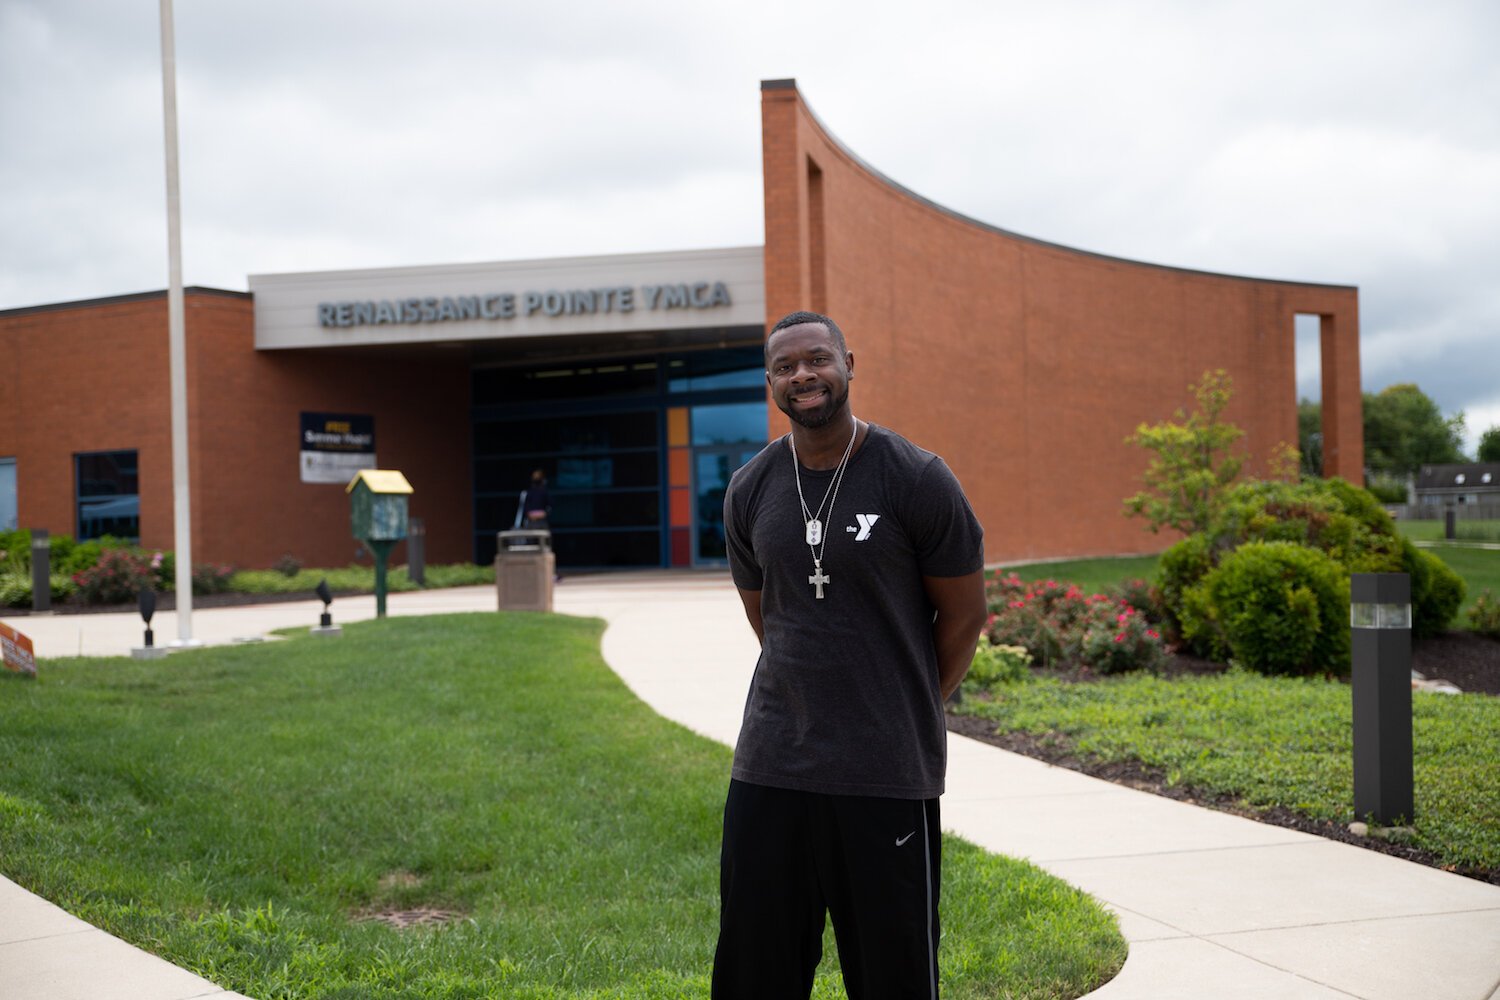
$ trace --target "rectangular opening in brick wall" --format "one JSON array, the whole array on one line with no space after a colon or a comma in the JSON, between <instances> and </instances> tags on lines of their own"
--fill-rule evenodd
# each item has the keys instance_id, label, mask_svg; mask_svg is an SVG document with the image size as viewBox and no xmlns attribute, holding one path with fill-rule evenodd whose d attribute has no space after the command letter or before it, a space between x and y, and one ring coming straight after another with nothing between
<instances>
[{"instance_id":1,"label":"rectangular opening in brick wall","mask_svg":"<svg viewBox=\"0 0 1500 1000\"><path fill-rule=\"evenodd\" d=\"M1322 394L1321 319L1320 315L1299 313L1294 315L1296 397L1298 402L1298 447L1302 455L1301 464L1304 472L1317 475L1322 473L1322 446L1323 430L1319 406Z\"/></svg>"}]
</instances>

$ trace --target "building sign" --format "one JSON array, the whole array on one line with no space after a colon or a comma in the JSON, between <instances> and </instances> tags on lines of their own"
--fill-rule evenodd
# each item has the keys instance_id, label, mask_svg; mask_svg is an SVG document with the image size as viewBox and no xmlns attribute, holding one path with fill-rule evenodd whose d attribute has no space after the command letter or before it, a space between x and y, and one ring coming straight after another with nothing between
<instances>
[{"instance_id":1,"label":"building sign","mask_svg":"<svg viewBox=\"0 0 1500 1000\"><path fill-rule=\"evenodd\" d=\"M638 310L703 310L732 305L728 286L724 281L534 291L493 293L478 295L433 296L359 301L321 302L317 304L318 322L321 327L346 327L397 324L421 324L475 320L501 321L534 316L555 317L634 312Z\"/></svg>"},{"instance_id":2,"label":"building sign","mask_svg":"<svg viewBox=\"0 0 1500 1000\"><path fill-rule=\"evenodd\" d=\"M373 416L302 412L300 416L300 432L299 439L301 482L346 485L360 470L377 468Z\"/></svg>"},{"instance_id":3,"label":"building sign","mask_svg":"<svg viewBox=\"0 0 1500 1000\"><path fill-rule=\"evenodd\" d=\"M726 329L741 337L766 325L763 246L649 253L250 276L257 350L312 349L379 345L522 341L530 338L641 335L631 349L680 347L683 333L706 344L720 342Z\"/></svg>"},{"instance_id":4,"label":"building sign","mask_svg":"<svg viewBox=\"0 0 1500 1000\"><path fill-rule=\"evenodd\" d=\"M37 671L32 640L27 636L0 622L0 660L6 669L26 675L35 676Z\"/></svg>"}]
</instances>

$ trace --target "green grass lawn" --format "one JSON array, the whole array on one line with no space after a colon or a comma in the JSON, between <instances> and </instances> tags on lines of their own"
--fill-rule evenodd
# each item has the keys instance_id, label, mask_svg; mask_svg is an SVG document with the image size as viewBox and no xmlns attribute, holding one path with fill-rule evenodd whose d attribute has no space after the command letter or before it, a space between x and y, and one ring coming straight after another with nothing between
<instances>
[{"instance_id":1,"label":"green grass lawn","mask_svg":"<svg viewBox=\"0 0 1500 1000\"><path fill-rule=\"evenodd\" d=\"M1478 548L1439 543L1424 549L1439 557L1464 579L1467 586L1465 600L1450 626L1468 628L1467 612L1482 591L1488 589L1493 596L1500 597L1500 550Z\"/></svg>"},{"instance_id":2,"label":"green grass lawn","mask_svg":"<svg viewBox=\"0 0 1500 1000\"><path fill-rule=\"evenodd\" d=\"M1481 520L1458 520L1455 525L1456 540L1500 542L1500 522ZM1415 541L1440 541L1445 539L1445 523L1442 519L1432 520L1403 520L1394 522L1400 532Z\"/></svg>"},{"instance_id":3,"label":"green grass lawn","mask_svg":"<svg viewBox=\"0 0 1500 1000\"><path fill-rule=\"evenodd\" d=\"M1026 732L1057 740L1083 754L1104 760L1134 759L1164 769L1170 782L1236 796L1252 806L1284 806L1313 818L1346 823L1353 820L1351 696L1349 686L1334 681L1272 678L1236 671L1220 676L1165 679L1137 674L1084 685L1043 678L999 687L992 702L966 696L961 710L995 721L998 730ZM1500 773L1495 769L1496 734L1500 732L1500 699L1479 694L1451 695L1414 693L1415 844L1454 865L1500 869Z\"/></svg>"},{"instance_id":4,"label":"green grass lawn","mask_svg":"<svg viewBox=\"0 0 1500 1000\"><path fill-rule=\"evenodd\" d=\"M1159 556L1149 555L1057 561L998 568L1001 574L1013 572L1026 581L1053 579L1060 582L1075 583L1087 593L1104 592L1126 580L1135 578L1150 579L1155 576Z\"/></svg>"},{"instance_id":5,"label":"green grass lawn","mask_svg":"<svg viewBox=\"0 0 1500 1000\"><path fill-rule=\"evenodd\" d=\"M44 661L37 681L0 675L0 872L104 929L256 1000L288 999L705 997L717 918L717 854L730 751L651 713L601 662L599 622L518 613L389 619L346 626L345 637L187 651L159 661L92 660ZM1116 972L1126 951L1113 919L1088 897L1030 866L949 838L944 865L944 993L951 997L1075 997ZM402 931L358 918L378 910L423 906L458 912L454 923ZM816 996L842 996L834 958L820 969Z\"/></svg>"}]
</instances>

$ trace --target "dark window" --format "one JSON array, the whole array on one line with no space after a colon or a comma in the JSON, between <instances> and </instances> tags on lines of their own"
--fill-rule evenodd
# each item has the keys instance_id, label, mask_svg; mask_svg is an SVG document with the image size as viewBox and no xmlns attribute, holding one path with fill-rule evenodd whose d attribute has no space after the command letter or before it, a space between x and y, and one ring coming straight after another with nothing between
<instances>
[{"instance_id":1,"label":"dark window","mask_svg":"<svg viewBox=\"0 0 1500 1000\"><path fill-rule=\"evenodd\" d=\"M675 393L748 388L765 388L764 348L757 346L683 355L670 359L667 364L668 392Z\"/></svg>"},{"instance_id":2,"label":"dark window","mask_svg":"<svg viewBox=\"0 0 1500 1000\"><path fill-rule=\"evenodd\" d=\"M137 541L140 533L139 524L138 454L136 450L75 454L77 521L77 540L109 536Z\"/></svg>"}]
</instances>

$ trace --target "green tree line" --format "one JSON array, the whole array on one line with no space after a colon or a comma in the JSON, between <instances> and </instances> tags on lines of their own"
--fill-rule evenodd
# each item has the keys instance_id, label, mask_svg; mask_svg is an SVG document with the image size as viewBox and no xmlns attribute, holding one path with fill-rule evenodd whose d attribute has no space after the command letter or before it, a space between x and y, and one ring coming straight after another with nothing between
<instances>
[{"instance_id":1,"label":"green tree line","mask_svg":"<svg viewBox=\"0 0 1500 1000\"><path fill-rule=\"evenodd\" d=\"M1375 393L1363 393L1363 421L1365 464L1372 483L1401 484L1424 465L1471 462L1463 450L1466 422L1463 411L1445 417L1435 402L1413 383L1399 383ZM1323 454L1321 435L1321 404L1304 398L1298 405L1299 443L1303 472L1320 476ZM1491 427L1481 435L1475 460L1482 462L1500 462L1500 427Z\"/></svg>"}]
</instances>

